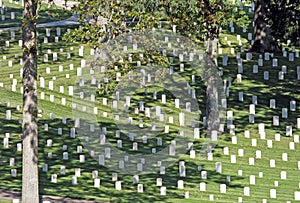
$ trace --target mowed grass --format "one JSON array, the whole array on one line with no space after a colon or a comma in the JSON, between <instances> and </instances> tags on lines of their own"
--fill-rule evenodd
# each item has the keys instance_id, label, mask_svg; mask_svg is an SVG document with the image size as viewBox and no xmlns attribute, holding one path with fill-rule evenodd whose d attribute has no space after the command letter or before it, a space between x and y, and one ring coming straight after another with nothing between
<instances>
[{"instance_id":1,"label":"mowed grass","mask_svg":"<svg viewBox=\"0 0 300 203\"><path fill-rule=\"evenodd\" d=\"M280 126L272 126L272 117L276 115L281 116L281 108L289 108L290 99L294 99L299 105L299 85L296 68L300 61L297 57L294 63L283 57L278 55L279 67L272 67L272 61L264 61L264 66L259 68L259 72L255 74L251 71L260 56L254 55L252 60L243 62L242 82L237 84L236 77L238 70L237 63L234 55L230 54L230 48L225 40L220 42L224 52L229 54L228 67L222 67L224 72L222 79L227 80L230 76L233 80L227 100L228 110L233 111L237 144L232 143L232 135L227 131L221 136L217 146L213 150L213 160L209 161L206 157L199 154L204 139L195 140L196 159L190 158L189 151L179 159L185 161L187 177L179 177L178 168L178 161L166 169L166 173L161 175L158 171L152 174L140 175L139 180L144 186L144 193L137 193L137 187L133 182L133 176L119 173L118 180L122 181L122 191L117 191L112 180L112 170L99 166L97 158L91 157L79 135L74 138L70 138L70 128L74 127L72 107L72 96L68 95L68 87L74 85L77 78L76 72L82 59L86 59L90 51L90 47L79 44L73 44L62 42L54 43L55 28L51 28L50 42L39 47L39 58L38 75L45 78L45 88L38 88L39 102L39 109L43 111L39 121L39 158L40 190L41 194L46 194L85 199L96 199L115 202L209 202L209 196L213 194L215 202L237 202L240 196L244 202L261 202L263 198L271 202L280 202L293 201L295 191L299 191L299 176L298 161L299 143L295 143L295 150L289 150L289 144L294 141L294 137L284 137L287 124L293 126L293 134L299 134L297 127L297 120L299 108L294 112L288 111L289 115L287 119L280 118ZM0 104L0 130L0 188L21 191L21 151L17 151L17 144L20 143L21 125L18 119L22 118L22 112L15 109L17 105L22 106L20 64L21 48L17 45L21 35L16 32L16 40L11 40L9 33L1 33L1 56L0 61L1 73ZM116 145L116 139L113 134L117 128L108 106L102 104L102 98L98 98L96 104L100 111L98 121L109 129L108 138ZM252 102L252 95L258 96L254 125L249 123L249 106ZM233 46L239 51L236 34L225 33L221 35L222 39L226 36ZM92 170L98 170L101 181L101 188L95 188L92 176ZM160 187L156 185L156 178L162 178L163 186L167 186L167 196L160 196ZM126 136L122 137L124 151L131 153L132 143ZM278 73L282 65L286 65L288 71L283 81L278 81ZM262 140L258 132L258 123L265 123L266 138ZM75 168L81 168L81 177L78 177L78 185L72 185L72 178L75 173ZM149 153L149 149L155 146L155 142L149 142L150 147L139 143L142 153ZM9 148L4 148L3 141L6 133L10 133L10 141ZM174 103L172 99L167 108L174 117L179 112L173 109ZM207 173L207 179L201 179L201 172L196 169L200 164ZM45 34L45 29L39 29L39 43L43 42ZM215 168L216 162L222 162L222 173L216 173ZM17 91L12 93L11 88L13 78L17 79ZM276 99L276 109L269 109L269 99ZM270 199L270 189L277 189L277 199ZM9 108L12 112L12 120L5 120L5 114ZM51 174L58 174L58 183L51 183ZM177 180L184 180L184 189L177 189ZM227 193L220 193L220 184L227 184ZM84 57L78 57L79 46L84 46ZM244 102L238 101L238 95L240 91L244 91ZM269 71L270 77L268 81L263 79L263 71ZM199 186L201 182L206 182L206 191L200 191ZM250 187L250 196L244 196L244 187ZM17 177L10 177L11 169L17 169ZM58 61L52 61L52 52L58 53ZM49 90L48 84L50 80L54 81L54 90ZM276 160L276 168L270 168L270 159ZM81 154L85 155L85 163L80 163L78 158ZM255 185L250 185L250 175L255 175ZM175 131L178 127L177 121L171 126L170 131ZM288 161L282 161L282 153L288 153ZM144 98L144 94L137 94L133 99L138 100ZM68 152L69 160L63 160L63 151ZM43 56L48 53L49 62L43 63ZM281 134L281 141L275 141L275 133ZM287 175L285 180L281 179L281 171L286 171ZM52 139L53 143L52 147L47 147L47 139ZM66 174L60 174L61 166L66 166ZM245 129L250 131L250 138L246 138L244 134ZM77 153L77 146L83 146L83 153ZM48 173L42 170L44 163L48 164ZM231 163L231 155L236 155L236 163ZM247 34L241 34L242 40L246 43ZM229 155L224 154L224 147L229 147ZM15 166L10 166L11 157L15 159ZM107 118L102 117L103 110L109 113ZM261 158L256 158L257 150L261 150ZM184 192L189 192L190 198L184 199ZM10 46L5 48L5 40L10 40ZM257 139L257 146L252 146L252 139ZM254 165L249 165L249 158L254 158ZM41 91L45 93L45 100L40 99ZM272 140L272 148L268 147L267 140ZM46 122L49 126L48 132L43 129ZM66 105L61 104L61 98L66 98ZM62 117L67 117L67 124L62 123ZM185 73L187 78L191 72L188 68ZM49 101L50 95L54 95L54 102ZM8 60L12 61L13 67L8 67ZM60 93L60 86L64 86L64 93ZM50 113L54 113L54 119L50 120ZM62 135L58 135L58 128L62 129ZM220 54L219 66L222 66L222 59ZM59 72L59 65L63 66L63 71ZM203 87L199 81L195 86ZM71 53L71 58L67 58L67 53ZM50 73L46 73L46 68L50 68ZM67 150L63 150L63 145L67 145ZM242 170L242 175L238 175L238 170ZM278 181L278 186L274 186L274 181ZM154 107L159 101L151 103ZM243 148L243 157L239 152ZM240 54L245 60L245 53ZM10 107L4 105L9 101ZM70 64L75 65L72 71ZM231 182L226 181L229 175ZM173 137L173 134L163 136ZM164 142L164 148L169 142ZM110 102L111 97L106 96ZM68 73L69 79L65 78Z\"/></svg>"},{"instance_id":2,"label":"mowed grass","mask_svg":"<svg viewBox=\"0 0 300 203\"><path fill-rule=\"evenodd\" d=\"M9 0L3 0L3 4L5 5L4 12L1 16L5 16L5 19L0 19L1 21L0 28L13 27L19 27L21 26L22 18L23 7L22 6L21 1L12 1L12 3L11 4ZM38 6L38 14L39 16L37 20L38 23L54 22L55 21L63 20L72 16L72 12L55 5L52 5L50 8L48 3L46 3L40 2ZM14 17L12 20L11 15L12 11L14 13Z\"/></svg>"}]
</instances>

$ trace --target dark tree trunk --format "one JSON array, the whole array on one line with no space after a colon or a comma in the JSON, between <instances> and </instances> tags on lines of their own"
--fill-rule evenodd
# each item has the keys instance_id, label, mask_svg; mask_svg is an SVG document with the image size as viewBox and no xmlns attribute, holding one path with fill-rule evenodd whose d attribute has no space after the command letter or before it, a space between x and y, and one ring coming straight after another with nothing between
<instances>
[{"instance_id":1,"label":"dark tree trunk","mask_svg":"<svg viewBox=\"0 0 300 203\"><path fill-rule=\"evenodd\" d=\"M217 39L213 37L210 37L207 42L208 49L207 50L206 72L206 80L207 84L206 95L206 106L207 128L209 134L211 133L210 132L214 130L218 131L219 129L220 120L219 115L219 101L218 80L217 57Z\"/></svg>"},{"instance_id":2,"label":"dark tree trunk","mask_svg":"<svg viewBox=\"0 0 300 203\"><path fill-rule=\"evenodd\" d=\"M38 170L38 124L36 119L37 117L37 52L36 29L36 18L37 0L24 0L24 15L22 27L23 51L23 86L24 90L23 95L23 122L22 126L23 134L23 152L22 175L22 203L39 203L39 193Z\"/></svg>"},{"instance_id":3,"label":"dark tree trunk","mask_svg":"<svg viewBox=\"0 0 300 203\"><path fill-rule=\"evenodd\" d=\"M207 97L206 102L206 108L207 124L207 128L208 132L215 131L213 130L218 131L219 129L220 122L219 113L219 100L218 83L218 79L213 75L212 75L207 78L207 82L206 97Z\"/></svg>"},{"instance_id":4,"label":"dark tree trunk","mask_svg":"<svg viewBox=\"0 0 300 203\"><path fill-rule=\"evenodd\" d=\"M250 51L258 53L263 53L267 52L276 53L280 53L281 49L279 43L274 40L271 32L271 26L268 21L269 20L267 16L269 5L270 7L270 0L255 0L255 8L254 21L255 25L254 34L254 43Z\"/></svg>"},{"instance_id":5,"label":"dark tree trunk","mask_svg":"<svg viewBox=\"0 0 300 203\"><path fill-rule=\"evenodd\" d=\"M208 38L207 43L207 52L208 56L213 63L216 67L218 66L217 61L217 53L218 45L218 41L217 37L210 36L212 37Z\"/></svg>"},{"instance_id":6,"label":"dark tree trunk","mask_svg":"<svg viewBox=\"0 0 300 203\"><path fill-rule=\"evenodd\" d=\"M207 38L207 55L205 71L205 79L207 88L206 91L206 118L208 135L211 135L211 131L218 130L220 122L219 113L219 99L218 82L219 76L218 78L217 59L217 49L218 45L219 27L217 26L209 25L206 27L208 31L206 36ZM206 8L205 13L205 18L210 19L210 15L216 13L212 6L210 1L204 0L204 7Z\"/></svg>"}]
</instances>

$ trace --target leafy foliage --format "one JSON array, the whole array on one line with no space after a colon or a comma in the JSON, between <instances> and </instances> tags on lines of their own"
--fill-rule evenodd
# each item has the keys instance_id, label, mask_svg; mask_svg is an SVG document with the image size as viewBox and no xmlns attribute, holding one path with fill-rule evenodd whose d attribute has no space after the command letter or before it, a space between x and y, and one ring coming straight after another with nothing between
<instances>
[{"instance_id":1,"label":"leafy foliage","mask_svg":"<svg viewBox=\"0 0 300 203\"><path fill-rule=\"evenodd\" d=\"M274 0L270 2L269 8L269 12L266 17L270 19L271 28L273 31L273 35L276 39L280 39L282 41L286 42L290 40L292 44L296 44L299 45L300 19L300 1L298 0L292 0L294 1L288 0Z\"/></svg>"},{"instance_id":2,"label":"leafy foliage","mask_svg":"<svg viewBox=\"0 0 300 203\"><path fill-rule=\"evenodd\" d=\"M89 43L98 47L101 43L106 42L118 35L136 28L140 30L147 28L160 27L165 26L169 29L173 27L182 34L196 40L201 40L209 38L213 39L218 38L220 27L228 25L229 21L236 21L238 26L247 27L248 17L245 12L236 12L236 8L230 1L212 0L191 0L187 2L183 0L176 1L172 0L123 0L99 1L95 0L87 1L80 0L80 3L76 11L79 15L80 19L80 27L69 33L65 38L74 41L81 41Z\"/></svg>"}]
</instances>

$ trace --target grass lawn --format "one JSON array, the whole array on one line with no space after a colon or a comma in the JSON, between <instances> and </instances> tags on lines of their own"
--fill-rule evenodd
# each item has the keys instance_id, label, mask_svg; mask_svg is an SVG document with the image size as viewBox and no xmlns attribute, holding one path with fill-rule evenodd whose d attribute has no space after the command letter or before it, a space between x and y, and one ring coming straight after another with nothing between
<instances>
[{"instance_id":1,"label":"grass lawn","mask_svg":"<svg viewBox=\"0 0 300 203\"><path fill-rule=\"evenodd\" d=\"M59 42L54 43L55 28L51 28L51 35L48 39L49 43L42 44L46 33L45 29L39 29L39 56L38 77L39 85L42 77L45 81L45 88L39 86L38 93L39 99L38 104L42 115L39 119L39 159L40 193L67 197L116 202L208 202L211 197L217 202L237 202L240 197L245 202L261 202L266 199L270 202L285 202L294 200L294 192L299 190L299 177L298 160L299 144L295 136L286 137L286 126L293 126L293 135L300 135L296 120L299 116L299 81L297 77L297 69L300 59L296 57L294 62L289 61L287 57L273 56L278 59L278 67L272 67L272 60L264 61L263 66L258 66L258 73L253 73L253 65L257 65L260 56L254 54L252 60L246 60L246 53L241 51L241 57L243 61L242 82L237 82L238 66L235 54L240 51L240 47L236 35L240 34L242 42L246 48L250 46L247 39L248 35L237 28L235 33L223 32L220 37L220 47L222 51L218 59L219 68L223 70L222 80L232 80L227 99L227 111L233 111L233 123L235 127L235 133L230 133L225 124L225 131L219 139L217 146L213 150L213 161L200 154L204 139L203 117L204 111L205 87L199 78L193 86L196 91L201 114L198 122L202 138L194 140L193 147L196 153L196 158L191 158L189 150L172 165L166 168L165 175L158 171L151 174L139 174L139 183L143 184L144 193L137 193L137 185L133 183L133 175L118 174L118 181L122 181L122 190L115 190L115 181L111 179L115 171L99 165L98 158L93 158L86 146L84 134L77 134L72 138L69 133L75 124L72 109L73 96L68 95L69 86L74 86L77 79L77 71L81 64L81 60L88 58L91 48L86 45L77 43L72 44L63 42L59 36ZM0 82L0 111L0 188L17 191L21 191L22 152L18 150L17 145L21 143L21 126L19 120L22 116L22 111L15 108L22 105L20 68L21 49L17 44L21 36L18 31L14 40L10 39L10 32L1 32L0 37L0 67L1 71ZM112 94L108 95L103 94L96 97L95 105L99 108L96 120L101 126L107 128L107 138L116 149L118 140L122 140L123 147L122 152L129 154L139 154L151 153L151 149L157 145L156 138L151 140L146 144L138 140L139 152L132 151L133 143L123 131L118 139L115 134L118 128L111 112ZM154 87L148 89L147 96L141 91L132 96L132 108L138 107L137 102L141 100L148 102L149 107L160 105L161 95L166 94L169 102L165 105L166 117L174 116L174 123L167 123L170 127L170 133L162 133L163 143L157 150L164 149L178 133L179 126L178 117L179 110L174 108L175 98L167 91L161 88ZM252 102L252 96L257 96L257 103L255 107L255 123L249 123L249 107ZM290 100L295 100L297 104L296 111L288 111L288 118L281 118L282 108L289 108ZM194 73L192 68L187 67L184 72L180 73L182 77L189 81ZM186 177L180 177L178 172L179 164L181 160L185 161ZM93 171L98 171L98 178L102 181L99 188L94 187ZM81 175L77 177L78 185L72 185L72 179L75 174L75 168L81 168ZM161 186L157 186L157 178L162 178L162 186L166 186L167 190L166 195L160 195ZM145 126L150 126L143 113L139 113L134 120L135 125L142 118L145 122ZM284 76L284 80L279 80L278 75L283 65L287 66L287 72ZM258 131L258 123L265 123L265 137L261 136ZM20 5L9 4L11 11L20 12ZM228 54L228 66L222 66L222 60L223 54ZM216 162L222 162L222 173L216 173ZM279 116L280 126L273 126L273 116ZM180 65L177 58L173 61L174 70L178 72ZM277 198L270 198L270 189L276 189ZM9 147L5 148L3 144L5 136L9 136ZM184 189L178 189L177 185L179 180L184 180ZM78 55L80 46L84 46L84 58ZM270 99L276 99L276 108L270 108ZM220 184L226 184L226 193L220 193ZM7 110L11 110L12 114L11 120L5 119ZM16 91L12 91L13 78L17 80ZM154 91L157 91L158 101L151 100ZM206 191L200 191L200 183L206 183ZM50 182L53 174L57 174L57 183ZM264 71L269 71L269 80L264 80ZM49 90L49 81L53 81L55 89ZM85 155L85 162L81 163L79 159L80 155ZM17 169L16 177L11 176L12 169ZM53 53L58 54L58 60L53 62ZM207 171L207 179L202 178L202 171ZM243 92L243 101L239 101L239 92ZM255 176L255 184L250 183L250 177ZM62 155L68 152L68 160L64 160ZM275 167L270 167L270 161L275 160ZM189 192L190 198L184 199L185 192ZM44 54L48 54L48 62L44 62ZM250 137L245 136L245 130L250 131ZM10 47L5 46L6 40L10 40ZM50 101L50 95L54 95L54 102ZM62 98L66 98L66 104L62 105ZM288 161L282 159L287 152ZM244 193L246 189L250 189L250 195ZM103 112L108 112L107 118L103 116ZM17 21L9 25L2 26L18 25ZM136 64L137 59L133 58L132 64ZM231 54L231 48L235 48L235 53ZM54 118L50 119L50 113L54 113ZM290 149L290 144L294 143L294 149ZM107 99L108 104L103 104L103 100ZM280 142L275 134L280 134ZM10 102L10 107L6 106L6 102ZM45 172L45 163L49 171ZM197 170L199 166L203 167L201 171ZM44 129L46 123L49 129ZM52 145L47 145L52 139ZM66 123L61 122L65 117ZM11 60L12 67L8 66ZM43 92L44 99L40 98ZM67 31L62 27L62 32ZM45 15L45 21L49 21ZM237 144L233 142L236 138Z\"/></svg>"},{"instance_id":2,"label":"grass lawn","mask_svg":"<svg viewBox=\"0 0 300 203\"><path fill-rule=\"evenodd\" d=\"M0 28L13 27L19 27L21 26L23 9L21 3L21 1L12 1L13 3L12 2L11 4L9 0L3 0L3 2L5 6L4 12L5 20L1 19ZM72 16L72 12L61 8L57 6L52 6L52 8L48 8L48 4L42 2L39 6L39 12L38 14L39 16L37 20L38 24L41 23L52 22L66 19ZM11 13L14 13L14 19L11 19Z\"/></svg>"}]
</instances>

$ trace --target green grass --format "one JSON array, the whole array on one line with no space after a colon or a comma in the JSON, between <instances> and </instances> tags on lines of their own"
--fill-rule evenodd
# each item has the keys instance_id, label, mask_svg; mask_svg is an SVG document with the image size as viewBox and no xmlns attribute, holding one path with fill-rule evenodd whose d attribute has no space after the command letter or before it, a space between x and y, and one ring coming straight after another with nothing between
<instances>
[{"instance_id":1,"label":"green grass","mask_svg":"<svg viewBox=\"0 0 300 203\"><path fill-rule=\"evenodd\" d=\"M122 191L115 190L112 175L113 171L98 165L98 161L92 158L80 139L81 135L71 138L69 133L74 124L72 109L72 97L68 95L68 86L75 85L76 75L76 70L80 65L80 60L87 57L78 57L78 50L81 44L73 44L62 42L54 43L54 36L49 37L49 44L42 44L46 29L39 29L39 58L38 75L45 78L45 88L38 88L39 102L39 109L44 110L39 120L39 157L40 193L44 194L87 199L95 199L114 202L209 202L209 196L213 193L215 202L237 202L239 197L243 197L243 202L261 202L263 198L271 202L280 202L293 201L294 191L299 191L299 178L298 161L299 143L295 143L295 150L289 150L289 143L293 141L293 137L285 137L285 126L293 125L293 134L300 134L296 127L299 107L296 112L289 112L288 120L280 118L280 126L272 126L272 116L281 115L281 108L289 108L289 102L293 97L299 105L299 83L296 77L296 67L299 63L299 57L293 63L282 57L276 56L279 60L279 66L273 69L271 62L264 62L264 66L259 68L259 74L252 73L252 65L257 64L258 56L254 55L253 60L249 61L243 61L244 70L242 83L236 83L237 65L235 57L230 53L230 49L223 37L231 41L232 46L239 50L236 35L225 32L221 36L220 45L223 49L223 53L229 53L228 67L223 67L224 75L222 79L233 78L230 95L227 99L228 109L234 112L235 132L239 144L232 144L231 139L232 135L227 131L223 134L214 150L214 160L210 161L203 157L199 159L201 146L203 142L202 138L194 142L197 159L191 159L188 153L179 158L184 161L187 169L187 177L178 177L178 161L166 169L166 174L162 175L157 172L147 175L140 175L139 182L144 184L144 193L137 193L136 185L133 184L133 175L119 175L119 179L122 183ZM20 39L20 33L16 33L16 40L11 40L8 32L2 32L0 40L1 57L0 62L1 76L0 82L5 86L0 88L0 189L21 191L21 152L17 150L17 144L20 143L21 126L18 121L22 116L22 112L14 109L18 105L22 106L22 100L20 92L21 83L19 59L15 59L15 54L22 55L17 39ZM112 118L109 107L102 104L102 97L107 97L111 102L111 95L102 95L96 102L100 112L107 111L109 117L103 118L100 113L97 121L108 128L107 135L113 145L117 145L114 132L117 128ZM258 96L258 105L256 105L255 124L250 124L248 114L253 95ZM170 135L164 134L163 148L167 145L178 129L178 120L174 124L170 124ZM150 102L151 93L155 90L161 94L164 90L155 88L149 88L149 95L145 96L140 92L132 97L132 103L142 98ZM101 188L93 188L92 170L98 170L101 181ZM155 140L149 140L149 145L144 145L139 141L140 153L149 153L150 148L156 145ZM131 155L132 142L122 133L123 149ZM175 99L171 97L171 102L165 106L169 116L176 116L179 112L173 108ZM167 186L167 196L160 196L160 187L156 185L156 178L163 178L163 186ZM49 53L49 62L43 63L43 56L49 50L58 53L59 61L52 61L52 55ZM278 81L278 72L283 64L288 66L288 72L283 81ZM81 175L76 186L71 184L72 177L75 173L74 168L81 167ZM265 123L266 139L260 139L258 132L258 123ZM83 154L86 159L86 163L80 163L77 151L77 146L83 146ZM255 166L249 165L249 157L256 157L256 150L261 150L262 159L255 159ZM3 139L8 131L10 135L10 144L8 150L3 147ZM68 145L69 161L62 159L63 145ZM16 93L11 91L12 80L10 74L17 79L18 83ZM202 181L201 173L196 169L200 165L208 174L208 179ZM201 81L196 82L197 94L204 95L204 90ZM187 68L181 76L189 80L192 73L192 68ZM215 163L222 161L222 174L215 173ZM269 109L269 101L272 97L277 99L276 109ZM5 113L7 109L12 109L12 121L5 120ZM244 46L249 46L247 39L247 33L240 33ZM277 199L269 198L270 189L277 189ZM249 175L256 175L256 185L249 185ZM227 184L227 193L223 194L219 191L220 184ZM177 189L177 180L184 180L185 189ZM270 71L270 81L263 80L263 71ZM238 101L238 91L244 91L244 102ZM287 180L280 180L280 171L287 171ZM58 183L51 183L51 174L58 174ZM269 162L272 158L276 160L276 168L269 168ZM10 169L17 169L17 175L16 179L10 176ZM206 182L206 191L199 191L200 182ZM52 79L55 85L53 91L48 89L48 83ZM244 187L250 187L250 196L244 196ZM53 139L53 147L46 147L47 139ZM281 133L281 142L275 141L275 133ZM282 161L282 153L288 153L288 162ZM47 162L49 169L47 173L42 171L42 167ZM267 148L267 140L273 140L273 148ZM230 155L236 155L237 163L231 163ZM66 174L60 174L60 166L66 166ZM257 139L257 147L250 146L253 138ZM244 149L244 157L237 156L239 149ZM15 157L15 166L9 166L9 160ZM245 129L250 131L250 138L245 138L244 133ZM224 155L223 147L229 147L229 155ZM66 98L67 102L66 106L61 105L61 98ZM190 198L184 200L184 192L189 192ZM59 86L64 86L65 93L59 93ZM85 45L85 56L89 55L89 47ZM5 47L5 40L10 40L10 48ZM45 100L40 99L40 92L45 92ZM44 130L44 123L49 123L49 131ZM13 67L8 67L8 60L13 60ZM49 102L50 94L54 95L55 101ZM66 125L61 122L62 117L67 117ZM149 103L150 106L159 105L158 101ZM63 134L57 135L58 128L62 128ZM231 183L226 182L226 176L231 176ZM174 67L177 71L179 63L175 60ZM55 118L50 120L49 113L54 113ZM63 66L63 72L58 71L59 64ZM46 73L46 67L51 67L51 73ZM4 106L7 101L11 102L11 107ZM200 104L200 110L204 112L204 104ZM279 182L278 188L274 186L274 180ZM74 70L70 70L70 63L74 64ZM71 53L71 58L67 60L67 53ZM243 174L238 176L238 170L242 170ZM220 55L219 65L222 66L222 59ZM48 157L48 152L52 152L52 158ZM259 172L263 172L263 178L259 177ZM136 119L144 118L141 113ZM70 79L66 79L66 74L70 74ZM245 58L245 54L241 53L241 57ZM204 100L203 95L199 100ZM7 59L3 60L3 54ZM203 128L200 133L204 134Z\"/></svg>"},{"instance_id":2,"label":"green grass","mask_svg":"<svg viewBox=\"0 0 300 203\"><path fill-rule=\"evenodd\" d=\"M0 203L11 203L11 200L0 200Z\"/></svg>"},{"instance_id":3,"label":"green grass","mask_svg":"<svg viewBox=\"0 0 300 203\"><path fill-rule=\"evenodd\" d=\"M50 8L48 8L48 4L42 2L38 8L38 18L37 23L41 23L52 22L66 19L72 16L72 12L59 7L55 5ZM5 22L0 19L1 21L0 28L13 27L19 27L21 26L22 18L22 13L23 9L20 1L16 4L13 0L13 3L10 3L9 0L3 0L3 2L6 6L4 15L5 17ZM11 19L11 12L15 12L15 19Z\"/></svg>"}]
</instances>

